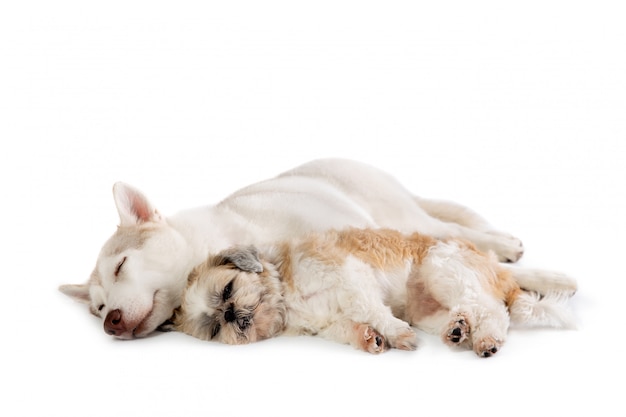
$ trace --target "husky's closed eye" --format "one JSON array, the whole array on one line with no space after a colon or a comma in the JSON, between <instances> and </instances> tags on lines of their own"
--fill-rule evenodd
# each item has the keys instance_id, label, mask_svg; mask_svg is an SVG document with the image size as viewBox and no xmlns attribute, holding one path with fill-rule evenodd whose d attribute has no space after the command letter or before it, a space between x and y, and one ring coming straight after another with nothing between
<instances>
[{"instance_id":1,"label":"husky's closed eye","mask_svg":"<svg viewBox=\"0 0 626 417\"><path fill-rule=\"evenodd\" d=\"M122 267L126 261L127 259L126 255L118 265L117 265L114 273L115 277L119 277L118 276L120 272Z\"/></svg>"}]
</instances>

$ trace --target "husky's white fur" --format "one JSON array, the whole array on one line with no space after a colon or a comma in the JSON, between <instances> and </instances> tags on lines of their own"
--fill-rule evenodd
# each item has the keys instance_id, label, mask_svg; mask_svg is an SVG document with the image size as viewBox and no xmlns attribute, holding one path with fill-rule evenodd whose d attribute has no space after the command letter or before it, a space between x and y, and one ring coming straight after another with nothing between
<instances>
[{"instance_id":1,"label":"husky's white fur","mask_svg":"<svg viewBox=\"0 0 626 417\"><path fill-rule=\"evenodd\" d=\"M120 218L119 228L102 248L91 276L85 284L60 286L60 290L75 299L89 304L92 313L102 318L106 332L118 338L126 339L148 335L169 319L174 309L180 304L187 277L193 267L203 261L209 253L215 253L234 244L250 244L259 245L299 236L306 232L350 227L389 228L406 233L416 232L440 238L458 237L470 240L483 250L493 250L501 261L517 261L523 252L522 243L516 238L493 229L484 219L469 209L454 203L422 199L413 195L392 177L376 168L353 161L338 159L324 159L310 162L270 179L239 190L216 205L186 210L170 217L163 217L140 191L124 183L116 183L113 188L114 199ZM549 276L532 284L537 290L570 289L568 280L560 276ZM528 279L537 280L537 274Z\"/></svg>"}]
</instances>

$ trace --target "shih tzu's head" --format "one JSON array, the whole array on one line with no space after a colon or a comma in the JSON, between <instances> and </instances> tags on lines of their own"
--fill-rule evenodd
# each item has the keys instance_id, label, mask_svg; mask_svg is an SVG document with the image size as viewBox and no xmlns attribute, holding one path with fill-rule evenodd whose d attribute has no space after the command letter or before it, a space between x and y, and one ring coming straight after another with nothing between
<instances>
[{"instance_id":1,"label":"shih tzu's head","mask_svg":"<svg viewBox=\"0 0 626 417\"><path fill-rule=\"evenodd\" d=\"M275 336L283 331L285 324L285 308L282 285L275 267L270 263L261 261L257 249L251 246L231 248L209 257L205 262L197 266L189 275L187 288L184 293L181 306L174 313L174 328L203 340L211 340L229 344L246 344Z\"/></svg>"}]
</instances>

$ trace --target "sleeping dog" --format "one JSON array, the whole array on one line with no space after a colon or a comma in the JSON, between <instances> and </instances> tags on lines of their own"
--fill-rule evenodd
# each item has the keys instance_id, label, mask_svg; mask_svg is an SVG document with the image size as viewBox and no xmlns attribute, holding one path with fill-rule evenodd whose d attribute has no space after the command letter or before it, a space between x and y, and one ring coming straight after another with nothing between
<instances>
[{"instance_id":1,"label":"sleeping dog","mask_svg":"<svg viewBox=\"0 0 626 417\"><path fill-rule=\"evenodd\" d=\"M539 326L572 327L572 321L562 302L576 291L576 282L566 276L548 271L512 268L499 263L495 254L478 250L471 242L457 239L440 240L416 233L405 235L389 229L347 229L312 234L259 248L252 246L236 246L212 255L190 273L181 306L175 312L173 319L175 329L204 340L213 340L230 344L246 344L283 334L316 335L350 345L371 353L380 353L390 347L407 350L416 349L416 335L412 326L437 335L448 345L470 347L479 357L489 357L497 352L505 342L510 322ZM545 290L546 280L534 278L551 276L555 291Z\"/></svg>"}]
</instances>

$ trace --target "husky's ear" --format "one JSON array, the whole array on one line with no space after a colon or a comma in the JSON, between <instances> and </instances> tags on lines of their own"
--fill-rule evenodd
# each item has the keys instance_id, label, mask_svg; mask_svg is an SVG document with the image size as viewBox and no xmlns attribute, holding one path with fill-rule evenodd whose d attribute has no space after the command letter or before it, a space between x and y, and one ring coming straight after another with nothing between
<instances>
[{"instance_id":1,"label":"husky's ear","mask_svg":"<svg viewBox=\"0 0 626 417\"><path fill-rule=\"evenodd\" d=\"M258 250L253 246L235 246L237 247L230 248L219 253L214 260L214 265L218 266L231 264L242 271L259 273L263 271L263 267L260 261Z\"/></svg>"},{"instance_id":2,"label":"husky's ear","mask_svg":"<svg viewBox=\"0 0 626 417\"><path fill-rule=\"evenodd\" d=\"M113 187L114 200L120 217L120 226L131 226L149 222L158 222L162 220L161 215L141 192L134 188L122 182L116 182Z\"/></svg>"},{"instance_id":3,"label":"husky's ear","mask_svg":"<svg viewBox=\"0 0 626 417\"><path fill-rule=\"evenodd\" d=\"M88 284L70 284L68 285L62 285L58 288L62 293L70 297L79 302L88 304L91 300Z\"/></svg>"}]
</instances>

